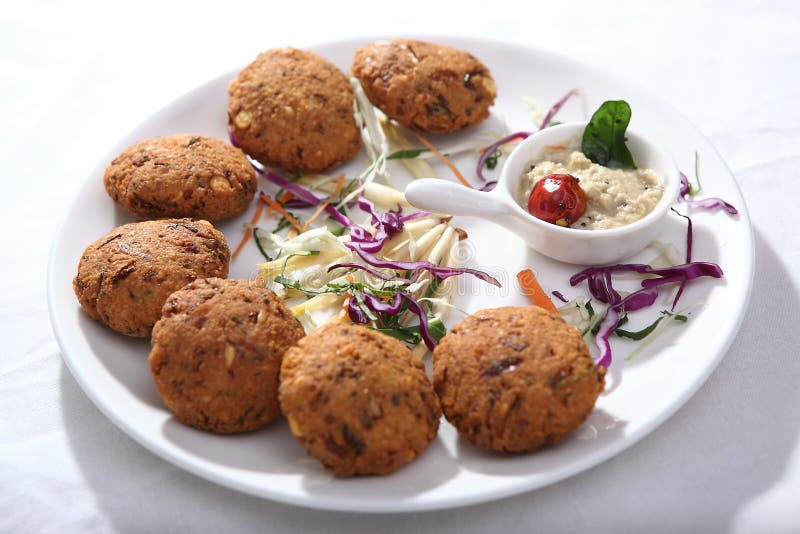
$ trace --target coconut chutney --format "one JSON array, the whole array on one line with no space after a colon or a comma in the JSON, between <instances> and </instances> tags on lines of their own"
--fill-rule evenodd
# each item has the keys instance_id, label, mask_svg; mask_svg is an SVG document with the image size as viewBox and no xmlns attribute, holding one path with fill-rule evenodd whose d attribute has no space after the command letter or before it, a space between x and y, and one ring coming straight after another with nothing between
<instances>
[{"instance_id":1,"label":"coconut chutney","mask_svg":"<svg viewBox=\"0 0 800 534\"><path fill-rule=\"evenodd\" d=\"M577 179L587 198L586 210L583 215L571 224L570 228L594 230L614 228L627 225L639 220L651 212L662 198L664 189L661 179L651 169L624 169L607 167L593 163L580 151L562 147L553 147L545 150L538 160L534 161L527 172L522 176L517 201L523 208L527 209L527 202L535 183L549 174L570 174Z\"/></svg>"}]
</instances>

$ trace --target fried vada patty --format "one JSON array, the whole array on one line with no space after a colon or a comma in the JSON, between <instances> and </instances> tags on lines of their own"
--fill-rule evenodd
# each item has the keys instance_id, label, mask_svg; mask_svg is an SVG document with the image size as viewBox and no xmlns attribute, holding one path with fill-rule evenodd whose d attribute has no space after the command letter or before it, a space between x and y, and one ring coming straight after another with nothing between
<instances>
[{"instance_id":1,"label":"fried vada patty","mask_svg":"<svg viewBox=\"0 0 800 534\"><path fill-rule=\"evenodd\" d=\"M280 404L293 434L309 453L338 476L367 475L384 475L394 471L413 459L426 449L437 433L441 414L439 404L420 359L398 340L362 326L329 322L304 338L284 355L279 392Z\"/></svg>"},{"instance_id":2,"label":"fried vada patty","mask_svg":"<svg viewBox=\"0 0 800 534\"><path fill-rule=\"evenodd\" d=\"M163 304L171 293L199 277L227 277L230 253L224 236L207 221L186 219L165 219L130 223L116 228L87 247L80 260L77 274L73 281L73 289L84 311L93 318L126 335L143 337L150 335L152 327L160 317Z\"/></svg>"},{"instance_id":3,"label":"fried vada patty","mask_svg":"<svg viewBox=\"0 0 800 534\"><path fill-rule=\"evenodd\" d=\"M276 166L290 171L317 172L326 170L351 159L359 150L361 138L353 116L354 93L347 77L331 62L312 52L291 48L278 48L261 53L254 62L245 67L229 85L228 122L237 143L249 155L265 165Z\"/></svg>"},{"instance_id":4,"label":"fried vada patty","mask_svg":"<svg viewBox=\"0 0 800 534\"><path fill-rule=\"evenodd\" d=\"M538 307L506 307L479 311L460 322L439 343L433 354L433 382L447 420L472 443L484 449L505 452L528 452L560 441L582 423L592 411L597 398L604 388L605 368L596 367L579 332L560 318Z\"/></svg>"},{"instance_id":5,"label":"fried vada patty","mask_svg":"<svg viewBox=\"0 0 800 534\"><path fill-rule=\"evenodd\" d=\"M390 41L378 41L357 50L352 69L353 75L359 79L366 95L372 103L403 126L437 134L455 132L479 123L489 117L489 107L493 104L496 94L496 86L486 66L468 52L429 42L397 39Z\"/></svg>"},{"instance_id":6,"label":"fried vada patty","mask_svg":"<svg viewBox=\"0 0 800 534\"><path fill-rule=\"evenodd\" d=\"M196 280L170 296L163 307L163 315L153 328L152 349L149 358L151 372L162 400L180 421L191 426L217 433L233 433L257 429L279 417L278 382L283 354L304 335L303 328L277 295L264 286L263 281L237 280L208 278Z\"/></svg>"},{"instance_id":7,"label":"fried vada patty","mask_svg":"<svg viewBox=\"0 0 800 534\"><path fill-rule=\"evenodd\" d=\"M257 185L255 171L241 150L217 139L195 135L174 135L150 139L137 143L126 149L110 163L104 174L104 185L109 195L123 210L141 219L150 219L170 217L190 217L214 221L243 213L253 199Z\"/></svg>"}]
</instances>

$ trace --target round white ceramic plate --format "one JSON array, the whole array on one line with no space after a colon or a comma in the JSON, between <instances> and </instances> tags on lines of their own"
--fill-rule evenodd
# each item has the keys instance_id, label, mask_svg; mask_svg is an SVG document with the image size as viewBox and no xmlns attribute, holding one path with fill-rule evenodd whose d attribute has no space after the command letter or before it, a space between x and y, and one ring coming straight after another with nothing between
<instances>
[{"instance_id":1,"label":"round white ceramic plate","mask_svg":"<svg viewBox=\"0 0 800 534\"><path fill-rule=\"evenodd\" d=\"M425 454L389 477L334 479L296 443L282 420L258 432L235 436L217 436L182 426L163 407L152 383L147 362L148 341L123 337L87 317L80 309L70 284L85 246L129 218L118 210L102 188L102 172L110 160L125 147L149 136L191 132L226 138L226 85L237 74L234 69L171 103L123 138L111 154L99 155L97 167L80 190L53 244L47 280L51 318L67 365L82 388L104 414L136 441L165 459L201 477L250 494L307 507L368 512L413 511L459 506L495 499L548 485L594 466L632 445L677 411L704 382L726 352L745 313L754 269L751 229L743 199L731 173L708 141L674 109L631 83L619 80L584 64L547 52L490 41L434 37L430 39L467 49L489 65L500 92L491 118L479 127L458 135L433 139L444 148L467 137L534 128L527 98L534 98L544 110L572 87L583 87L582 95L566 104L558 119L585 120L603 100L625 98L633 109L632 128L664 145L689 176L693 176L696 151L705 194L724 197L741 210L737 218L721 213L693 212L695 245L694 259L719 263L726 274L723 280L703 280L689 287L680 306L695 305L689 323L672 327L632 361L624 361L636 343L614 340L615 360L610 370L607 387L590 418L563 443L530 455L506 456L484 453L457 436L455 429L443 420L439 435ZM460 217L453 222L470 233L463 250L466 262L492 273L504 283L501 290L466 278L460 282L456 305L469 312L488 307L528 304L516 286L514 274L524 267L534 267L547 291L559 290L571 298L585 293L585 287L571 288L567 278L578 269L546 259L522 245L522 241L491 223ZM320 45L314 49L348 72L354 51L370 39ZM258 256L253 244L231 266L231 278L253 275ZM664 228L661 239L684 251L685 223L675 216ZM251 218L252 209L245 216L220 225L232 247L241 239L243 222ZM363 153L343 169L351 176L366 164ZM473 179L474 155L456 161ZM406 183L403 166L392 167L395 183ZM632 326L647 324L657 309L635 318ZM656 254L645 250L637 260L647 260ZM443 167L438 175L452 179Z\"/></svg>"}]
</instances>

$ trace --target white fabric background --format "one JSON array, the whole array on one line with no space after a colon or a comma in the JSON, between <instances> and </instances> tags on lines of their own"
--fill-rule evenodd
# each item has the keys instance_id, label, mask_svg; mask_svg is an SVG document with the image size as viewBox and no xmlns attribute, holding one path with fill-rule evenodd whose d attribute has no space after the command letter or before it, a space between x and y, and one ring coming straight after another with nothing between
<instances>
[{"instance_id":1,"label":"white fabric background","mask_svg":"<svg viewBox=\"0 0 800 534\"><path fill-rule=\"evenodd\" d=\"M407 531L476 532L800 532L800 381L799 276L800 244L796 190L800 160L800 4L789 0L766 2L622 2L568 1L526 2L522 9L509 2L263 2L170 3L165 0L122 3L81 0L70 2L9 2L0 9L0 213L2 221L0 326L3 344L0 364L0 532L403 532ZM559 51L641 83L683 112L718 148L742 187L755 227L756 279L749 311L732 349L704 387L675 416L634 447L594 469L550 487L497 502L436 513L375 516L322 512L280 505L227 490L183 472L149 453L115 428L86 398L63 364L47 318L45 275L49 243L75 192L89 171L122 135L162 105L208 79L251 60L260 50L280 45L303 46L333 39L415 33L448 34L489 37Z\"/></svg>"}]
</instances>

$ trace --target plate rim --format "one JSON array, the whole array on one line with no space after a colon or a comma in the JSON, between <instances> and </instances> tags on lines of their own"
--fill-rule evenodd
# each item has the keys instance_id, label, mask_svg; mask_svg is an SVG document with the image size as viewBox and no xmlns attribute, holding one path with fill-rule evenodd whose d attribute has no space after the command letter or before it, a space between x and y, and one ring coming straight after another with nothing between
<instances>
[{"instance_id":1,"label":"plate rim","mask_svg":"<svg viewBox=\"0 0 800 534\"><path fill-rule=\"evenodd\" d=\"M62 216L48 255L46 288L49 318L65 365L84 393L101 412L128 436L152 453L194 475L231 489L293 506L335 511L369 513L403 513L454 508L492 501L546 487L597 466L636 444L683 408L708 379L728 352L740 328L750 304L755 272L755 253L754 232L744 196L736 177L711 141L684 115L667 101L634 80L602 70L581 60L553 51L506 40L442 34L405 34L402 38L426 40L446 44L458 41L461 48L478 51L487 46L513 50L517 53L532 53L544 55L569 64L574 68L596 72L612 82L634 88L677 117L707 143L727 172L742 201L736 206L739 210L739 223L745 225L745 249L747 253L744 271L748 275L740 287L744 288L740 311L734 322L730 323L723 344L703 371L698 374L683 394L671 400L667 408L644 423L640 428L607 446L600 452L575 460L543 484L531 483L524 478L492 491L464 496L449 496L427 501L418 501L414 497L397 499L390 503L385 501L354 502L352 506L342 506L342 501L316 496L312 499L239 483L204 467L203 463L196 463L147 438L134 424L116 416L90 385L85 374L67 354L63 325L56 315L56 257L61 240L77 200L93 175L105 168L103 163L116 155L114 147L93 167L71 199L68 210ZM217 75L171 99L142 121L127 129L126 135L150 122L157 122L160 116L173 108L175 104L233 75L241 69L234 68ZM369 42L397 38L397 34L370 36L310 42L303 47L316 52L328 47L357 47Z\"/></svg>"}]
</instances>

